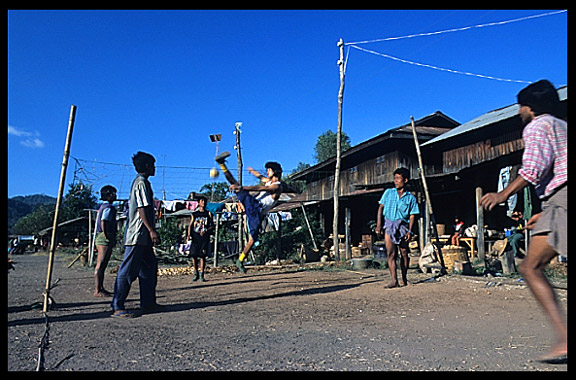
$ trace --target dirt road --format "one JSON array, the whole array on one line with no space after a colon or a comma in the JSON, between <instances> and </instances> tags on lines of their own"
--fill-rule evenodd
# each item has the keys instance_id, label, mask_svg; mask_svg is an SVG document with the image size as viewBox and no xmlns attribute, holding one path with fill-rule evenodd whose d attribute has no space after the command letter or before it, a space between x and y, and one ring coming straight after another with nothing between
<instances>
[{"instance_id":1,"label":"dirt road","mask_svg":"<svg viewBox=\"0 0 576 380\"><path fill-rule=\"evenodd\" d=\"M56 256L53 278L61 280L51 292L57 306L49 311L49 344L45 352L45 369L59 371L152 371L207 370L230 371L315 370L354 371L417 370L462 371L567 371L567 364L553 365L537 363L530 359L545 353L553 337L550 326L527 288L510 280L462 277L454 275L397 289L385 289L389 277L388 270L366 270L361 273L341 270L283 270L208 274L206 283L192 282L190 276L159 276L157 292L158 300L166 308L159 312L144 314L139 313L138 285L136 280L126 306L139 314L134 319L110 318L109 299L93 298L92 272L79 266L66 269L69 258ZM34 371L37 365L38 345L46 326L41 309L31 309L30 305L41 300L45 281L47 256L15 256L16 269L8 274L8 371ZM112 291L115 275L106 274L105 287ZM408 275L414 283L428 277L414 272ZM567 290L559 290L558 294L567 310Z\"/></svg>"}]
</instances>

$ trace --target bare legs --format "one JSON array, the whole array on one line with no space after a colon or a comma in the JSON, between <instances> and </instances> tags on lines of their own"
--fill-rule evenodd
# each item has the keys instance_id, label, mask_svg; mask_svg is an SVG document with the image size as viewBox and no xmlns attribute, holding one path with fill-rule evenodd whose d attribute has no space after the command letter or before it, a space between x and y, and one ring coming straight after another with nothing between
<instances>
[{"instance_id":1,"label":"bare legs","mask_svg":"<svg viewBox=\"0 0 576 380\"><path fill-rule=\"evenodd\" d=\"M556 340L548 354L545 355L538 360L545 361L551 361L562 356L567 356L567 326L563 311L554 291L544 274L544 270L548 264L557 254L552 247L548 244L546 235L536 235L531 238L529 249L525 259L520 266L520 270L524 277L531 291L551 323L556 336Z\"/></svg>"},{"instance_id":2,"label":"bare legs","mask_svg":"<svg viewBox=\"0 0 576 380\"><path fill-rule=\"evenodd\" d=\"M389 288L393 288L399 286L397 275L397 267L396 260L399 249L401 256L400 264L402 280L402 286L406 286L408 284L407 277L407 272L409 265L408 249L399 245L394 244L388 235L389 234L385 234L385 241L386 249L388 257L388 266L390 271L391 277L391 282L386 286Z\"/></svg>"},{"instance_id":3,"label":"bare legs","mask_svg":"<svg viewBox=\"0 0 576 380\"><path fill-rule=\"evenodd\" d=\"M109 297L113 294L105 290L103 286L105 270L108 264L111 254L112 250L112 246L107 246L97 245L96 247L98 252L96 265L94 273L95 286L94 297Z\"/></svg>"}]
</instances>

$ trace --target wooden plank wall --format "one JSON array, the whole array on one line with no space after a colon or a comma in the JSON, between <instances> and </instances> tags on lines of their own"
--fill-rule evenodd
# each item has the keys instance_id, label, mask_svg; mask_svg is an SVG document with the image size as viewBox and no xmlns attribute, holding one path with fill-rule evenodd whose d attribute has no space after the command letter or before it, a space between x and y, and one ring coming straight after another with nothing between
<instances>
[{"instance_id":1,"label":"wooden plank wall","mask_svg":"<svg viewBox=\"0 0 576 380\"><path fill-rule=\"evenodd\" d=\"M489 139L443 152L443 172L448 173L457 172L462 169L505 155L524 149L523 141L517 130L513 132L496 137L498 138Z\"/></svg>"}]
</instances>

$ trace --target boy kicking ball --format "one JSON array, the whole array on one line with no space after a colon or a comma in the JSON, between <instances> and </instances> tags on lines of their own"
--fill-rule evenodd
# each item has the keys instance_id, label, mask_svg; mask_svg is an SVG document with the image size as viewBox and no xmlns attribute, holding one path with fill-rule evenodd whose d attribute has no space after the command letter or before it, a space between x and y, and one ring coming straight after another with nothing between
<instances>
[{"instance_id":1,"label":"boy kicking ball","mask_svg":"<svg viewBox=\"0 0 576 380\"><path fill-rule=\"evenodd\" d=\"M246 212L250 238L236 262L237 267L244 273L246 273L243 262L247 254L258 239L260 226L267 214L276 204L282 192L282 184L280 181L282 174L282 168L280 164L276 162L268 162L264 165L267 171L267 176L262 175L250 167L247 169L265 185L247 186L240 186L228 169L226 165L226 158L230 156L230 152L224 152L215 157L215 158L230 185L230 189L235 192L238 199L244 207ZM251 191L259 191L258 195L255 196L249 193Z\"/></svg>"}]
</instances>

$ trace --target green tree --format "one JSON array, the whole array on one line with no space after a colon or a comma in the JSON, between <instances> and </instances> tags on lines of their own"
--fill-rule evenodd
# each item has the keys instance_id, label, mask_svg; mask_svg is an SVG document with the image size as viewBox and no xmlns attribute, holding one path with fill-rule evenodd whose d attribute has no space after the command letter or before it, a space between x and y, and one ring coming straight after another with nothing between
<instances>
[{"instance_id":1,"label":"green tree","mask_svg":"<svg viewBox=\"0 0 576 380\"><path fill-rule=\"evenodd\" d=\"M229 186L227 182L218 182L214 183L209 183L204 185L200 188L200 192L207 198L209 202L219 202L227 198L228 198ZM212 196L212 189L213 191L213 199Z\"/></svg>"},{"instance_id":2,"label":"green tree","mask_svg":"<svg viewBox=\"0 0 576 380\"><path fill-rule=\"evenodd\" d=\"M336 156L336 148L337 134L329 130L318 137L315 147L315 158L317 163L322 162ZM351 141L349 137L342 131L341 142L342 153L351 147Z\"/></svg>"},{"instance_id":3,"label":"green tree","mask_svg":"<svg viewBox=\"0 0 576 380\"><path fill-rule=\"evenodd\" d=\"M165 218L162 223L158 231L160 238L160 247L167 251L172 247L177 245L180 241L183 234L184 229L177 225L176 218L173 217L169 218Z\"/></svg>"},{"instance_id":4,"label":"green tree","mask_svg":"<svg viewBox=\"0 0 576 380\"><path fill-rule=\"evenodd\" d=\"M39 231L52 226L53 222L54 209L55 209L54 205L40 205L32 212L18 219L12 228L12 232L16 234L27 235L33 235L38 234Z\"/></svg>"},{"instance_id":5,"label":"green tree","mask_svg":"<svg viewBox=\"0 0 576 380\"><path fill-rule=\"evenodd\" d=\"M95 209L97 204L97 199L92 192L92 186L81 183L69 184L69 189L63 200L62 207L60 214L60 221L64 221L84 216L86 216L86 209Z\"/></svg>"}]
</instances>

